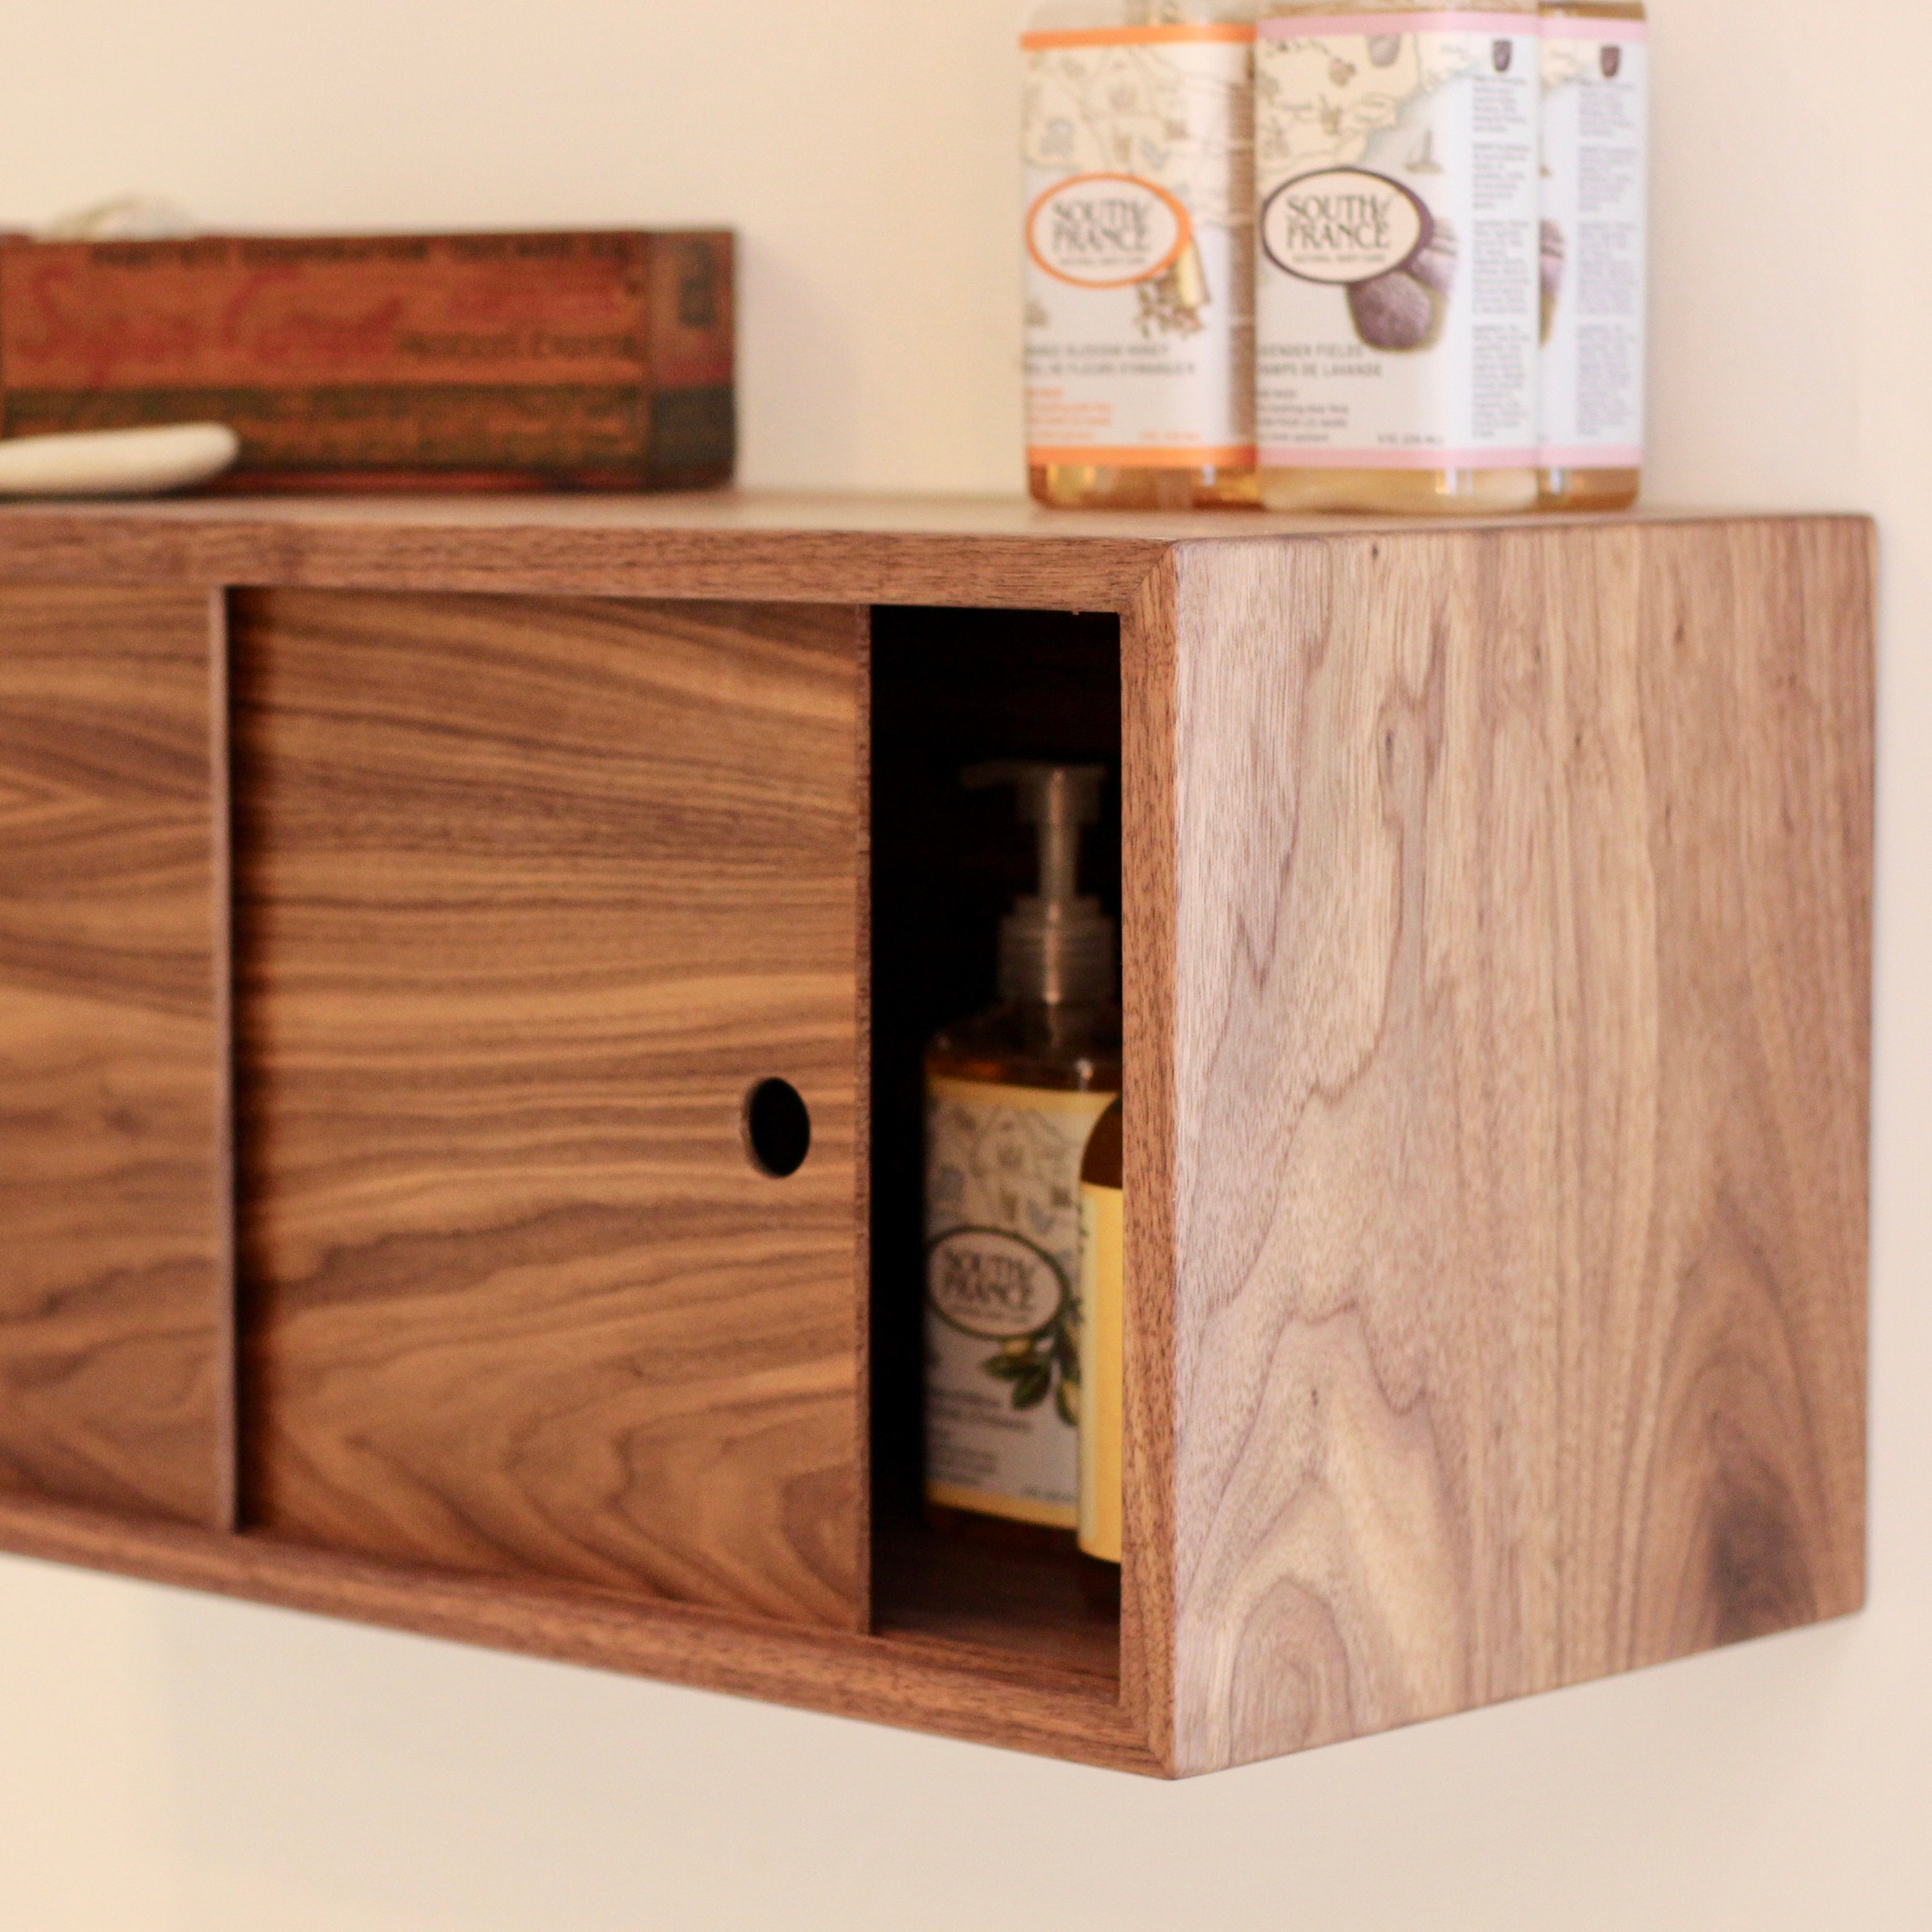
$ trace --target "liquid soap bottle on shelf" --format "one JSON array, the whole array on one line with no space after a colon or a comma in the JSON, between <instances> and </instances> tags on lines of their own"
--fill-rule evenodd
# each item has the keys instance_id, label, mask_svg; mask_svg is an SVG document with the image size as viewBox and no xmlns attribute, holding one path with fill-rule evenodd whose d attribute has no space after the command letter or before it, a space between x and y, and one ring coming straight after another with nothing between
<instances>
[{"instance_id":1,"label":"liquid soap bottle on shelf","mask_svg":"<svg viewBox=\"0 0 1932 1932\"><path fill-rule=\"evenodd\" d=\"M1453 514L1526 510L1538 501L1538 139L1540 36L1536 0L1450 0L1419 8L1410 0L1263 0L1256 50L1256 157L1260 246L1257 296L1258 432L1262 498L1271 510Z\"/></svg>"},{"instance_id":2,"label":"liquid soap bottle on shelf","mask_svg":"<svg viewBox=\"0 0 1932 1932\"><path fill-rule=\"evenodd\" d=\"M1640 489L1644 429L1647 226L1648 58L1646 10L1637 0L1553 0L1542 8L1541 356L1540 507L1552 510L1612 510L1634 504Z\"/></svg>"},{"instance_id":3,"label":"liquid soap bottle on shelf","mask_svg":"<svg viewBox=\"0 0 1932 1932\"><path fill-rule=\"evenodd\" d=\"M1018 900L1000 928L998 1005L937 1035L926 1053L926 1498L928 1518L939 1526L1007 1543L1072 1552L1078 1516L1079 1361L1076 1329L1081 1164L1090 1131L1120 1088L1121 1023L1114 993L1114 929L1096 898L1080 896L1076 880L1082 827L1096 822L1105 772L1100 766L1011 761L972 767L963 776L968 787L1013 784L1022 819L1038 829L1039 891Z\"/></svg>"},{"instance_id":4,"label":"liquid soap bottle on shelf","mask_svg":"<svg viewBox=\"0 0 1932 1932\"><path fill-rule=\"evenodd\" d=\"M1026 386L1030 490L1050 506L1127 508L1253 506L1258 500L1254 463L1252 75L1255 0L1051 0L1034 9L1023 36Z\"/></svg>"}]
</instances>

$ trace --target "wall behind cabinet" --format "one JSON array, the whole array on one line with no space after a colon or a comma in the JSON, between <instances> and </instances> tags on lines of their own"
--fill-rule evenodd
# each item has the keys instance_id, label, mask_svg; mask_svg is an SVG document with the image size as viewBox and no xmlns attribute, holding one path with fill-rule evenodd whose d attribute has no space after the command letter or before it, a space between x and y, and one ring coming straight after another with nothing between
<instances>
[{"instance_id":1,"label":"wall behind cabinet","mask_svg":"<svg viewBox=\"0 0 1932 1932\"><path fill-rule=\"evenodd\" d=\"M1922 1826L1932 1762L1932 380L1922 348L1932 303L1932 181L1921 163L1932 22L1911 0L1660 0L1654 494L1674 502L1874 508L1886 538L1875 1268L1874 1606L1865 1618L1666 1670L1178 1789L40 1568L0 1563L0 1921L36 1932L980 1932L998 1924L1096 1932L1335 1927L1354 1932L1905 1932L1921 1924L1932 1869ZM463 1L74 0L0 11L0 217L34 220L134 185L169 192L220 224L398 226L735 219L747 242L747 476L759 484L1000 491L1013 488L1018 434L1012 0Z\"/></svg>"}]
</instances>

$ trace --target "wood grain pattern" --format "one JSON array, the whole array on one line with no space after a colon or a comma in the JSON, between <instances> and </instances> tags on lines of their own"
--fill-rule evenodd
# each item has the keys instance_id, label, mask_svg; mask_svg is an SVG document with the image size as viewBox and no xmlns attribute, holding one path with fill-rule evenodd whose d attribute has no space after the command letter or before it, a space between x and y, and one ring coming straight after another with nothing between
<instances>
[{"instance_id":1,"label":"wood grain pattern","mask_svg":"<svg viewBox=\"0 0 1932 1932\"><path fill-rule=\"evenodd\" d=\"M1196 1772L1449 1712L1851 1610L1862 1600L1871 794L1870 530L1850 519L1677 528L1635 524L1182 550L1179 559L1173 1142L1176 1410L1172 1438L1144 1442L1134 1528L1174 1510L1174 1768ZM1160 1246L1144 1220L1136 1264Z\"/></svg>"},{"instance_id":2,"label":"wood grain pattern","mask_svg":"<svg viewBox=\"0 0 1932 1932\"><path fill-rule=\"evenodd\" d=\"M1570 1647L1589 1675L1844 1612L1863 1601L1873 892L1874 684L1870 539L1862 527L1740 524L1717 542L1654 532L1647 542L1637 627L1646 762L1664 804L1651 815L1652 865L1658 879L1658 988L1672 1050L1661 1058L1658 1163L1663 1172L1695 1176L1652 1233L1649 1268L1676 1286L1676 1339L1660 1386L1655 1466L1671 1480L1627 1622L1599 1648Z\"/></svg>"},{"instance_id":3,"label":"wood grain pattern","mask_svg":"<svg viewBox=\"0 0 1932 1932\"><path fill-rule=\"evenodd\" d=\"M226 1049L221 1019L226 920L215 704L220 687L220 637L208 598L194 591L0 589L0 1486L81 1502L221 1526L232 1510Z\"/></svg>"},{"instance_id":4,"label":"wood grain pattern","mask_svg":"<svg viewBox=\"0 0 1932 1932\"><path fill-rule=\"evenodd\" d=\"M777 1618L851 1627L865 1618L858 1362L859 747L860 622L851 610L285 595L239 598L236 624L237 918L248 1510L274 1534L403 1563L574 1581ZM789 1078L812 1110L811 1157L782 1182L754 1171L740 1138L742 1098L764 1076Z\"/></svg>"},{"instance_id":5,"label":"wood grain pattern","mask_svg":"<svg viewBox=\"0 0 1932 1932\"><path fill-rule=\"evenodd\" d=\"M874 1636L753 1620L598 1592L377 1563L254 1537L210 1534L0 1495L0 1546L21 1554L411 1631L1146 1774L1162 1772L1116 1703L1110 1679L1018 1654L911 1635Z\"/></svg>"}]
</instances>

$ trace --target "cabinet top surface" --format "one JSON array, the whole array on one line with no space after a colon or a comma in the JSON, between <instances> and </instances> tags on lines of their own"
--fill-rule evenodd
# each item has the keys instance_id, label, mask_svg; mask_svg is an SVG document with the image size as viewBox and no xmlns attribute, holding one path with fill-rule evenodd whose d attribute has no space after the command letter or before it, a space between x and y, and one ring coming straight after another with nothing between
<instances>
[{"instance_id":1,"label":"cabinet top surface","mask_svg":"<svg viewBox=\"0 0 1932 1932\"><path fill-rule=\"evenodd\" d=\"M1388 532L1412 536L1520 526L1558 530L1633 522L1705 521L1753 514L1660 509L1594 517L1442 519L1282 517L1258 512L1146 513L1047 511L1023 499L720 491L686 494L207 496L135 502L39 502L0 506L0 576L38 580L549 591L597 594L866 602L962 601L1014 606L1119 608L1173 546Z\"/></svg>"},{"instance_id":2,"label":"cabinet top surface","mask_svg":"<svg viewBox=\"0 0 1932 1932\"><path fill-rule=\"evenodd\" d=\"M534 528L561 532L736 533L1137 540L1162 543L1329 534L1346 530L1424 530L1652 520L1694 521L1761 513L1666 508L1552 518L1526 515L1466 518L1280 515L1264 512L1090 512L1046 509L1024 497L732 490L666 494L204 496L141 500L41 500L0 506L0 524L10 548L37 525L72 518L98 528L133 522L187 527L345 528L404 531L434 529L488 532Z\"/></svg>"}]
</instances>

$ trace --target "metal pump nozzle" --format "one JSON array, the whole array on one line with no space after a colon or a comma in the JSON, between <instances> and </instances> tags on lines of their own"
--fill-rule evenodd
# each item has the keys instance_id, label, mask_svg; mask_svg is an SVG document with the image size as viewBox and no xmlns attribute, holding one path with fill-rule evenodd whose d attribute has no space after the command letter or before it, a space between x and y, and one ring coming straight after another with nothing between
<instances>
[{"instance_id":1,"label":"metal pump nozzle","mask_svg":"<svg viewBox=\"0 0 1932 1932\"><path fill-rule=\"evenodd\" d=\"M1061 1003L1102 1004L1113 993L1114 930L1096 898L1078 896L1077 876L1081 828L1098 820L1104 766L1007 760L974 766L962 773L963 783L973 790L1010 783L1016 789L1018 818L1038 830L1040 884L1037 894L1022 897L1001 923L998 987L1002 998Z\"/></svg>"}]
</instances>

